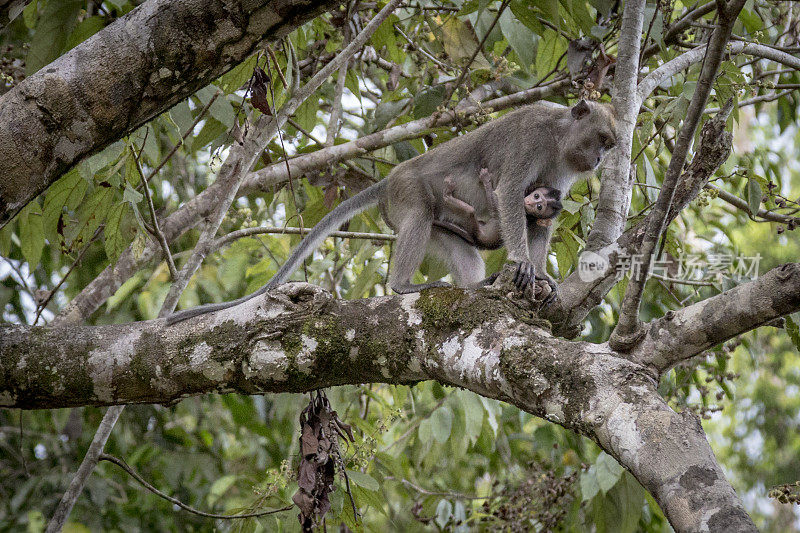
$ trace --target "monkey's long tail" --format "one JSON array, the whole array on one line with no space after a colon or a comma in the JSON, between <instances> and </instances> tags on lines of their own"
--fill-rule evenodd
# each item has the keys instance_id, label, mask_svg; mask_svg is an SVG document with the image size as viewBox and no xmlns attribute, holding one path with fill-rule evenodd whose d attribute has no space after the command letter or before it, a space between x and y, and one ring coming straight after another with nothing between
<instances>
[{"instance_id":1,"label":"monkey's long tail","mask_svg":"<svg viewBox=\"0 0 800 533\"><path fill-rule=\"evenodd\" d=\"M165 322L169 325L203 314L229 308L243 303L272 289L285 282L291 275L303 262L309 256L321 245L330 233L357 214L378 203L386 187L386 180L382 180L341 203L329 213L310 231L297 248L269 282L254 292L239 299L227 302L204 305L180 311L167 317Z\"/></svg>"}]
</instances>

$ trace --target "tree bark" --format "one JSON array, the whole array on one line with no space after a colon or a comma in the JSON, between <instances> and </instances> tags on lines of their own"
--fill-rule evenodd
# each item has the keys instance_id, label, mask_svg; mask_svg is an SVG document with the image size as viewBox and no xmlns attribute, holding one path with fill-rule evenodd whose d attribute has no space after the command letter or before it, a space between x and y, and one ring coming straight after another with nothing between
<instances>
[{"instance_id":1,"label":"tree bark","mask_svg":"<svg viewBox=\"0 0 800 533\"><path fill-rule=\"evenodd\" d=\"M245 4L225 2L218 0L149 0L29 77L0 98L0 176L0 227L4 226L16 213L82 158L100 150L197 91L251 55L265 41L281 38L299 25L338 3L332 0L313 2L309 0L258 0Z\"/></svg>"}]
</instances>

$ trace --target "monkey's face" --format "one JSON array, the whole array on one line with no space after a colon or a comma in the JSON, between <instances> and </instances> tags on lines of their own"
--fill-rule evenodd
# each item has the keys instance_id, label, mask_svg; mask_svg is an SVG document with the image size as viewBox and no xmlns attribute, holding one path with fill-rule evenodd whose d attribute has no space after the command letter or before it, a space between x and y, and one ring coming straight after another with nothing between
<instances>
[{"instance_id":1,"label":"monkey's face","mask_svg":"<svg viewBox=\"0 0 800 533\"><path fill-rule=\"evenodd\" d=\"M566 158L570 165L578 172L591 171L598 167L606 153L616 145L615 122L613 115L604 105L594 103L590 105L583 100L572 108L571 113L574 120L571 138L566 143L568 147Z\"/></svg>"},{"instance_id":2,"label":"monkey's face","mask_svg":"<svg viewBox=\"0 0 800 533\"><path fill-rule=\"evenodd\" d=\"M538 187L525 197L524 202L525 209L527 214L541 220L550 220L554 218L562 208L560 200L560 192L556 189L548 187Z\"/></svg>"}]
</instances>

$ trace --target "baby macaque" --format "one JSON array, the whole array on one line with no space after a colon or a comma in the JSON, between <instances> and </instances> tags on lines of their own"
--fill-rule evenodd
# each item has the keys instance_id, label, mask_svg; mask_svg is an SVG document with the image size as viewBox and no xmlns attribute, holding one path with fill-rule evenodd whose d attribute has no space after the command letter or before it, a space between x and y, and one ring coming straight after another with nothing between
<instances>
[{"instance_id":1,"label":"baby macaque","mask_svg":"<svg viewBox=\"0 0 800 533\"><path fill-rule=\"evenodd\" d=\"M444 190L443 203L455 213L467 217L463 227L453 222L444 220L435 220L433 224L456 234L468 242L482 249L497 249L503 245L501 234L497 195L493 189L488 170L484 168L480 171L479 180L485 191L489 212L485 220L479 220L474 207L468 203L453 196L456 185L455 181L449 177L444 179ZM551 187L531 185L524 199L526 216L531 224L534 219L536 224L547 228L562 209L559 190Z\"/></svg>"}]
</instances>

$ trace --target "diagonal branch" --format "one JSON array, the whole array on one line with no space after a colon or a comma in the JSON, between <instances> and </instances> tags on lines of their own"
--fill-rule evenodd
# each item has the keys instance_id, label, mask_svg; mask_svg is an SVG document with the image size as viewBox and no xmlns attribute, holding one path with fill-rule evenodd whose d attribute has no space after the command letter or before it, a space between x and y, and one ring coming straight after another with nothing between
<instances>
[{"instance_id":1,"label":"diagonal branch","mask_svg":"<svg viewBox=\"0 0 800 533\"><path fill-rule=\"evenodd\" d=\"M643 275L633 276L628 284L622 304L618 323L610 337L609 342L617 350L629 349L641 339L642 331L639 319L639 308L656 246L665 228L673 199L693 139L711 90L736 18L746 0L732 0L730 5L725 4L725 0L719 0L718 5L726 5L725 14L720 14L719 23L712 34L697 85L680 132L656 202L648 218L641 249L642 271Z\"/></svg>"},{"instance_id":2,"label":"diagonal branch","mask_svg":"<svg viewBox=\"0 0 800 533\"><path fill-rule=\"evenodd\" d=\"M743 284L725 292L666 315L648 325L646 338L630 355L637 360L656 369L659 374L665 372L681 361L687 360L720 343L770 322L777 318L800 310L800 263L789 263L773 269L757 279Z\"/></svg>"}]
</instances>

